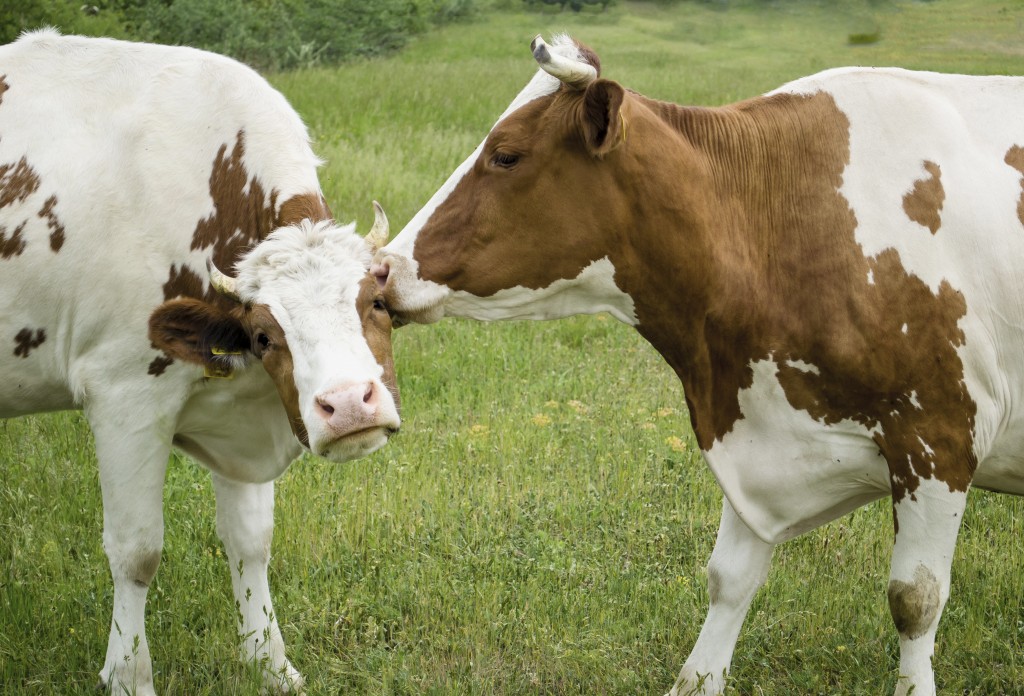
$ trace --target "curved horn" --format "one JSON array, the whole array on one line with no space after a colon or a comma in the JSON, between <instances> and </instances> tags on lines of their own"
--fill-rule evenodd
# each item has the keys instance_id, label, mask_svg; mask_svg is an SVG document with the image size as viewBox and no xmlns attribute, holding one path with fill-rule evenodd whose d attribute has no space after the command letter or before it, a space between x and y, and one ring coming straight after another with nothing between
<instances>
[{"instance_id":1,"label":"curved horn","mask_svg":"<svg viewBox=\"0 0 1024 696\"><path fill-rule=\"evenodd\" d=\"M592 65L586 62L565 57L551 51L540 35L537 35L531 44L532 53L540 68L569 86L579 90L583 89L597 78L598 74L597 69Z\"/></svg>"},{"instance_id":2,"label":"curved horn","mask_svg":"<svg viewBox=\"0 0 1024 696\"><path fill-rule=\"evenodd\" d=\"M389 236L389 221L382 207L377 201L373 201L374 213L374 222L370 231L365 238L367 242L371 247L374 252L383 246L387 243Z\"/></svg>"},{"instance_id":3,"label":"curved horn","mask_svg":"<svg viewBox=\"0 0 1024 696\"><path fill-rule=\"evenodd\" d=\"M222 295L238 302L242 301L236 290L236 279L223 273L217 268L211 258L207 262L209 277L212 288Z\"/></svg>"}]
</instances>

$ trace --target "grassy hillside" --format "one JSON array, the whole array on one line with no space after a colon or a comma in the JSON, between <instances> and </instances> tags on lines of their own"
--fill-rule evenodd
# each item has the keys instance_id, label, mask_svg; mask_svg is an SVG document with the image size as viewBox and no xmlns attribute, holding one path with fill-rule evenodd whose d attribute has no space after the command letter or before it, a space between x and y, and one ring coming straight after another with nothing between
<instances>
[{"instance_id":1,"label":"grassy hillside","mask_svg":"<svg viewBox=\"0 0 1024 696\"><path fill-rule=\"evenodd\" d=\"M661 694L671 685L700 628L707 602L704 569L717 528L721 494L693 446L680 387L655 352L629 329L601 316L552 322L485 325L458 321L402 329L394 335L405 425L385 451L340 467L307 456L279 481L272 586L290 657L306 677L309 694ZM652 97L696 104L717 104L748 97L819 69L847 64L890 65L957 72L1024 74L1024 6L1008 1L938 0L932 2L844 3L842 11L811 2L622 3L604 13L505 12L421 36L397 56L272 76L310 125L325 164L323 185L337 217L370 226L372 198L384 203L396 232L478 142L535 69L527 47L534 34L567 30L600 53L605 75ZM80 414L62 414L0 423L0 693L92 694L109 627L111 588L100 540L100 497L90 436ZM897 641L885 599L893 521L886 500L777 548L772 574L748 616L733 665L733 689L739 694L877 694L892 690L897 676ZM174 694L256 694L258 684L235 659L234 618L228 572L214 528L214 499L207 475L184 458L169 469L165 509L167 533L162 567L150 592L148 627L158 689ZM935 661L940 692L963 694L1024 693L1021 500L973 492L954 566L952 595L940 630Z\"/></svg>"}]
</instances>

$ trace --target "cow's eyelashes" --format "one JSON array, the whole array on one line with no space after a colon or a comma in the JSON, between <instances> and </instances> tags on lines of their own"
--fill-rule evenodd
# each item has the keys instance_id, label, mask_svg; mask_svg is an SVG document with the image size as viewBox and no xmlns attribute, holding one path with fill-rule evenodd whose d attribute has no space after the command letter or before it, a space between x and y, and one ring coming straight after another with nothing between
<instances>
[{"instance_id":1,"label":"cow's eyelashes","mask_svg":"<svg viewBox=\"0 0 1024 696\"><path fill-rule=\"evenodd\" d=\"M492 154L491 162L494 166L507 169L514 167L519 162L520 156L516 154L508 152L499 152Z\"/></svg>"}]
</instances>

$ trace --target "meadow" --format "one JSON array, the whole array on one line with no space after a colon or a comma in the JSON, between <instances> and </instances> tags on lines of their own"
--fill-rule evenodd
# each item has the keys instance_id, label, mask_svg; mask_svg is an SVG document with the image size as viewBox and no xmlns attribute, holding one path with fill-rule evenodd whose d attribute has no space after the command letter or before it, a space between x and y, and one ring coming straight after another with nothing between
<instances>
[{"instance_id":1,"label":"meadow","mask_svg":"<svg viewBox=\"0 0 1024 696\"><path fill-rule=\"evenodd\" d=\"M662 694L670 687L699 630L707 605L705 567L717 530L722 495L695 448L681 389L668 367L632 330L603 315L544 323L481 324L461 321L401 328L394 338L405 425L385 450L342 466L304 456L279 480L271 584L290 659L306 677L308 694ZM709 106L749 97L820 69L853 63L981 74L1024 74L1024 5L1017 1L829 2L620 3L604 12L498 11L421 35L396 55L269 76L306 119L322 158L324 191L337 217L370 229L372 199L383 202L396 233L480 140L535 69L528 47L532 36L566 30L598 51L605 76L654 98ZM102 516L95 458L87 425L77 412L0 422L0 694L92 694L105 651L112 591L101 539ZM881 501L777 548L769 581L754 601L733 661L731 694L877 694L891 692L897 679L897 639L885 600L893 522L888 501ZM149 594L148 633L159 692L170 694L256 694L260 683L238 662L229 573L215 530L214 499L208 475L184 456L175 456L166 478L164 559ZM935 663L939 691L948 694L1024 694L1024 561L1020 541L1024 502L973 490L953 567L953 589L938 636Z\"/></svg>"}]
</instances>

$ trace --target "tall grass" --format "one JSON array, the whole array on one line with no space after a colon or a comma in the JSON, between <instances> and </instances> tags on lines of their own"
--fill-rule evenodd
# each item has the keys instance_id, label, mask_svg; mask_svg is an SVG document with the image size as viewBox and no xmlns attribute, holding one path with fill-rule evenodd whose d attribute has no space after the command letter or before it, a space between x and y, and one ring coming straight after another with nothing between
<instances>
[{"instance_id":1,"label":"tall grass","mask_svg":"<svg viewBox=\"0 0 1024 696\"><path fill-rule=\"evenodd\" d=\"M388 448L360 462L337 466L307 456L279 481L272 586L290 657L307 678L309 694L659 694L671 684L699 630L707 602L703 568L713 543L722 498L695 450L678 384L660 358L630 330L603 316L548 323L482 324L456 321L399 330L394 337L406 424ZM534 70L527 46L534 33L567 30L599 51L606 75L655 98L711 105L750 96L817 69L855 63L970 72L1024 74L1024 9L1018 4L939 0L926 3L848 4L841 13L818 3L622 3L604 13L507 12L421 36L396 56L272 76L308 122L324 159L323 185L336 214L369 229L371 199L381 199L398 229L477 143ZM80 414L63 414L4 422L0 435L0 693L91 694L108 632L111 589L100 541L100 498L90 436ZM741 694L879 694L895 685L897 644L885 600L892 522L884 500L778 548L769 582L755 600L734 660L732 689ZM169 470L165 500L167 527L163 562L150 594L148 629L158 689L172 694L255 694L258 681L235 660L234 618L228 572L214 528L214 501L208 477L190 461L176 458ZM954 566L953 591L940 631L935 665L942 693L1024 694L1021 500L973 492ZM852 45L848 38L866 22L879 31L876 43Z\"/></svg>"}]
</instances>

